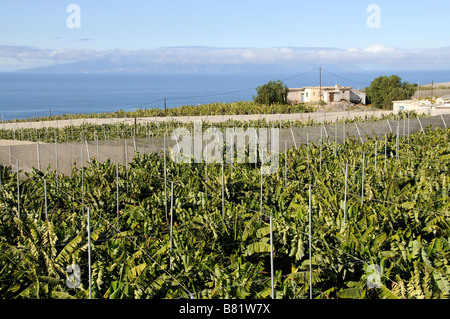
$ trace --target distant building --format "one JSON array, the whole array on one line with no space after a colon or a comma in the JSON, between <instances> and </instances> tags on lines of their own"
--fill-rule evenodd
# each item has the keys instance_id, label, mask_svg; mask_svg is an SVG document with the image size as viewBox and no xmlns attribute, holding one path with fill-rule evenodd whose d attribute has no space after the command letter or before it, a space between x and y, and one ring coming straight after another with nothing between
<instances>
[{"instance_id":1,"label":"distant building","mask_svg":"<svg viewBox=\"0 0 450 319\"><path fill-rule=\"evenodd\" d=\"M435 109L445 108L450 109L450 99L446 98L438 98L433 101L432 105L430 100L420 100L416 99L410 100L403 100L393 101L393 110L395 114L401 111L417 111L415 112L429 110L430 108Z\"/></svg>"},{"instance_id":2,"label":"distant building","mask_svg":"<svg viewBox=\"0 0 450 319\"><path fill-rule=\"evenodd\" d=\"M351 87L341 87L340 85L336 85L333 87L325 86L321 88L317 86L313 87L295 88L289 89L287 97L287 101L289 104L308 103L319 102L321 98L323 101L327 103L345 101L358 104L360 103L364 105L366 104L366 95L363 91L355 90Z\"/></svg>"}]
</instances>

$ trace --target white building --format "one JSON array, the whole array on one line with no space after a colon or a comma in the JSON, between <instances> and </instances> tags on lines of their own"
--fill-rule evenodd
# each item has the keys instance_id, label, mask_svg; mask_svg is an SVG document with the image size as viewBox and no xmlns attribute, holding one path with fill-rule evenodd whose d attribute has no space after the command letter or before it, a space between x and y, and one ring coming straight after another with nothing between
<instances>
[{"instance_id":1,"label":"white building","mask_svg":"<svg viewBox=\"0 0 450 319\"><path fill-rule=\"evenodd\" d=\"M366 95L363 91L355 90L351 87L341 87L340 85L336 85L333 87L319 87L317 86L313 87L295 88L289 89L287 98L287 102L291 104L304 103L318 102L322 99L326 103L345 101L358 104L360 103L364 105L366 104Z\"/></svg>"},{"instance_id":2,"label":"white building","mask_svg":"<svg viewBox=\"0 0 450 319\"><path fill-rule=\"evenodd\" d=\"M405 100L393 101L393 110L395 114L401 111L411 112L412 111L418 112L423 111L427 111L431 109L447 108L450 109L450 99L438 98L432 102L428 100L419 100L415 99L411 100Z\"/></svg>"}]
</instances>

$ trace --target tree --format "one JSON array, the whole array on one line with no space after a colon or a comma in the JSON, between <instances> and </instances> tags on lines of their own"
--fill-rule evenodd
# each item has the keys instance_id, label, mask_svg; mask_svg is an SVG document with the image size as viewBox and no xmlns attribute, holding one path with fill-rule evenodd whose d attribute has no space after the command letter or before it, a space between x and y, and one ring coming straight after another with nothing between
<instances>
[{"instance_id":1,"label":"tree","mask_svg":"<svg viewBox=\"0 0 450 319\"><path fill-rule=\"evenodd\" d=\"M257 88L257 96L252 96L255 103L271 105L274 104L286 104L288 91L288 88L282 81L279 80L275 81L271 81Z\"/></svg>"},{"instance_id":2,"label":"tree","mask_svg":"<svg viewBox=\"0 0 450 319\"><path fill-rule=\"evenodd\" d=\"M365 92L370 103L371 103L376 107L383 109L392 109L393 105L392 101L396 100L400 100L409 99L413 96L416 90L416 85L412 85L407 82L402 82L400 77L396 75L392 75L390 76L381 76L375 79L371 82L370 86L365 88Z\"/></svg>"}]
</instances>

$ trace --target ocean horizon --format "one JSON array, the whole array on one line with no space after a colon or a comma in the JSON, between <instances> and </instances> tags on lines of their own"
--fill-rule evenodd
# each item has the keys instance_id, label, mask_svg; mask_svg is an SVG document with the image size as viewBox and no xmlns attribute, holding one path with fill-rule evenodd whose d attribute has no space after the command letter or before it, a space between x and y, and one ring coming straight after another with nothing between
<instances>
[{"instance_id":1,"label":"ocean horizon","mask_svg":"<svg viewBox=\"0 0 450 319\"><path fill-rule=\"evenodd\" d=\"M274 73L242 73L238 74L228 73L154 74L126 74L122 73L100 74L75 74L4 72L0 73L0 113L3 120L19 119L64 114L113 112L120 110L130 111L139 108L164 108L164 98L168 108L186 105L194 105L218 102L250 101L256 93L256 88L272 80L281 80L290 88L319 85L319 70L306 72ZM369 85L372 80L379 76L397 74L404 81L421 85L431 83L450 82L450 71L369 71L335 72L324 69L321 76L322 86L333 86L337 84L362 89Z\"/></svg>"}]
</instances>

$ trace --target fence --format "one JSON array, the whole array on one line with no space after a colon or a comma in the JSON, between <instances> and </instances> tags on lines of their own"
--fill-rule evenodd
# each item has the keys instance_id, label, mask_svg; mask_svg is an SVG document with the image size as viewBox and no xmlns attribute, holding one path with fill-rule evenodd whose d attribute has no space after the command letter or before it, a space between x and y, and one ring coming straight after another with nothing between
<instances>
[{"instance_id":1,"label":"fence","mask_svg":"<svg viewBox=\"0 0 450 319\"><path fill-rule=\"evenodd\" d=\"M18 145L0 146L0 164L10 167L16 171L16 160L19 160L20 170L27 172L32 167L41 170L52 169L70 176L74 167L81 167L83 155L84 166L94 158L101 162L107 160L118 163L131 163L136 153L147 154L154 152L159 153L164 150L168 151L177 145L177 141L168 135L164 137L157 137L105 140L47 144L49 143L41 143ZM292 127L279 129L279 135L278 150L283 153L286 148L298 147L302 144L323 142L328 140L337 144L341 144L348 138L358 139L362 142L366 141L368 137L383 136L387 134L399 134L399 136L406 136L424 130L429 126L434 127L446 128L450 123L450 114L442 114L434 116L411 118L405 118L398 120L385 120L381 121L326 124L307 127ZM202 149L206 146L208 140L203 140ZM248 146L251 142L247 138L244 145ZM277 122L273 122L273 127L276 128Z\"/></svg>"}]
</instances>

